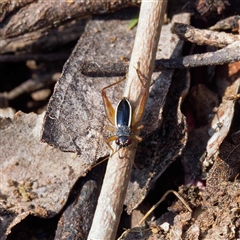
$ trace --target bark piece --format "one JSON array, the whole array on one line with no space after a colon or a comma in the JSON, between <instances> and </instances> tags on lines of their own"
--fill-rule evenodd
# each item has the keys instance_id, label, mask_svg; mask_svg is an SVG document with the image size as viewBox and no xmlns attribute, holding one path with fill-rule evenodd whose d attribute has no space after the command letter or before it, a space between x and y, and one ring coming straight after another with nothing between
<instances>
[{"instance_id":1,"label":"bark piece","mask_svg":"<svg viewBox=\"0 0 240 240\"><path fill-rule=\"evenodd\" d=\"M89 2L81 1L61 1L54 0L50 1L37 1L23 7L13 16L7 21L2 23L3 25L2 29L0 29L0 35L3 39L15 37L23 34L35 31L41 29L48 29L57 26L66 21L70 19L82 18L90 15L99 13L104 13L120 9L124 7L134 5L138 5L138 3L126 0L122 1L87 1Z\"/></svg>"},{"instance_id":2,"label":"bark piece","mask_svg":"<svg viewBox=\"0 0 240 240\"><path fill-rule=\"evenodd\" d=\"M35 1L36 0L2 0L0 4L0 22L2 22L6 16L10 14L11 12L15 11L20 8L25 6Z\"/></svg>"},{"instance_id":3,"label":"bark piece","mask_svg":"<svg viewBox=\"0 0 240 240\"><path fill-rule=\"evenodd\" d=\"M101 164L92 170L86 177L81 180L77 182L72 190L67 203L62 215L58 223L58 227L56 231L55 239L69 240L76 239L86 239L91 226L94 213L96 207L97 201L100 191L105 169L107 164Z\"/></svg>"},{"instance_id":4,"label":"bark piece","mask_svg":"<svg viewBox=\"0 0 240 240\"><path fill-rule=\"evenodd\" d=\"M229 65L228 75L218 79L218 85L222 80L222 85L220 89L225 87L224 95L222 99L222 102L219 107L211 123L211 127L208 131L211 137L208 142L207 147L207 155L205 160L207 161L218 151L219 147L228 133L232 122L234 111L235 102L227 99L227 97L236 94L238 91L240 82L239 63L234 63Z\"/></svg>"},{"instance_id":5,"label":"bark piece","mask_svg":"<svg viewBox=\"0 0 240 240\"><path fill-rule=\"evenodd\" d=\"M4 220L4 224L1 224L1 235L0 240L5 239L4 236L10 232L12 227L30 214L42 217L51 217L58 213L65 203L68 197L70 190L77 179L86 174L86 168L84 171L84 163L80 164L80 158L74 154L68 153L64 153L45 144L40 142L40 135L43 118L43 114L38 116L35 114L25 114L18 112L15 116L14 120L6 120L1 123L1 139L0 150L1 154L0 158L1 172L1 196L2 201L0 202L1 208L6 210L1 212L1 216Z\"/></svg>"},{"instance_id":6,"label":"bark piece","mask_svg":"<svg viewBox=\"0 0 240 240\"><path fill-rule=\"evenodd\" d=\"M53 61L56 54L42 54L44 52L53 51L54 49L58 49L66 44L73 42L78 40L81 35L84 31L84 28L89 18L83 19L73 20L55 28L47 30L43 29L38 30L13 37L5 38L0 38L1 54L13 53L17 55L3 55L0 59L3 61L5 58L6 60L15 58L17 60L22 61L27 58L34 60L39 60L44 59L45 62L47 57L51 61ZM59 57L66 59L71 54L67 53L61 53L57 52ZM15 53L18 52L19 54Z\"/></svg>"}]
</instances>

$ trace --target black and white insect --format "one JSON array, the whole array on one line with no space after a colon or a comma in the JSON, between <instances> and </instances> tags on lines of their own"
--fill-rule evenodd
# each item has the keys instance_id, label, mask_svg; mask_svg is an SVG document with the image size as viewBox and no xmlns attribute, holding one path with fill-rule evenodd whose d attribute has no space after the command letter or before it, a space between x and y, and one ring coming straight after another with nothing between
<instances>
[{"instance_id":1,"label":"black and white insect","mask_svg":"<svg viewBox=\"0 0 240 240\"><path fill-rule=\"evenodd\" d=\"M143 125L137 126L140 122L143 115L146 99L146 89L141 81L143 88L143 93L139 101L139 103L133 111L130 101L124 96L118 103L115 109L113 107L111 103L106 94L106 89L111 87L123 81L125 79L122 79L117 82L109 85L102 89L102 94L106 115L108 120L112 126L107 126L107 129L115 133L115 134L106 140L107 145L108 145L114 153L114 150L110 144L110 142L115 141L116 144L121 148L129 146L132 142L132 138L137 140L140 141L143 139L135 134L135 132L143 128Z\"/></svg>"}]
</instances>

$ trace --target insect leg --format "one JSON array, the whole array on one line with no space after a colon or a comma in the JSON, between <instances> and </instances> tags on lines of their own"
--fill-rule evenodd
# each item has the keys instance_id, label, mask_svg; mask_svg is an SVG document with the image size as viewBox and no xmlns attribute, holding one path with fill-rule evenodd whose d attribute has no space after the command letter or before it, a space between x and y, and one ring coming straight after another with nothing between
<instances>
[{"instance_id":1,"label":"insect leg","mask_svg":"<svg viewBox=\"0 0 240 240\"><path fill-rule=\"evenodd\" d=\"M112 132L115 132L116 131L115 127L108 125L107 124L106 129Z\"/></svg>"},{"instance_id":2,"label":"insect leg","mask_svg":"<svg viewBox=\"0 0 240 240\"><path fill-rule=\"evenodd\" d=\"M140 81L142 85L143 89L143 94L138 105L136 107L133 113L132 118L132 127L135 127L140 122L143 115L146 102L147 98L147 89L144 83L145 81L143 79L147 80L146 79L146 78L136 67L137 74ZM140 129L135 129L138 130Z\"/></svg>"},{"instance_id":3,"label":"insect leg","mask_svg":"<svg viewBox=\"0 0 240 240\"><path fill-rule=\"evenodd\" d=\"M111 156L114 152L114 149L112 147L110 143L111 142L115 140L116 140L117 137L116 136L113 136L109 137L106 141L107 144L112 151L112 152Z\"/></svg>"},{"instance_id":4,"label":"insect leg","mask_svg":"<svg viewBox=\"0 0 240 240\"><path fill-rule=\"evenodd\" d=\"M114 126L115 126L115 112L114 108L113 108L111 103L106 94L106 89L111 87L123 81L124 80L126 79L124 78L122 79L121 79L115 83L109 85L102 89L102 96L104 104L105 110L106 115L110 123Z\"/></svg>"},{"instance_id":5,"label":"insect leg","mask_svg":"<svg viewBox=\"0 0 240 240\"><path fill-rule=\"evenodd\" d=\"M136 125L140 122L143 115L146 101L147 97L147 91L145 87L144 86L143 94L138 105L136 107L133 113L132 118L132 127L138 126ZM139 130L138 128L137 130Z\"/></svg>"},{"instance_id":6,"label":"insect leg","mask_svg":"<svg viewBox=\"0 0 240 240\"><path fill-rule=\"evenodd\" d=\"M138 136L133 134L131 137L136 140L140 142L142 141L142 138Z\"/></svg>"},{"instance_id":7,"label":"insect leg","mask_svg":"<svg viewBox=\"0 0 240 240\"><path fill-rule=\"evenodd\" d=\"M103 88L102 92L102 96L104 104L104 105L106 116L109 122L114 126L115 124L115 112L114 108L113 108L111 103L106 95L105 91L104 90Z\"/></svg>"},{"instance_id":8,"label":"insect leg","mask_svg":"<svg viewBox=\"0 0 240 240\"><path fill-rule=\"evenodd\" d=\"M131 128L132 132L134 132L140 130L144 128L144 125L136 126L135 124L135 126Z\"/></svg>"}]
</instances>

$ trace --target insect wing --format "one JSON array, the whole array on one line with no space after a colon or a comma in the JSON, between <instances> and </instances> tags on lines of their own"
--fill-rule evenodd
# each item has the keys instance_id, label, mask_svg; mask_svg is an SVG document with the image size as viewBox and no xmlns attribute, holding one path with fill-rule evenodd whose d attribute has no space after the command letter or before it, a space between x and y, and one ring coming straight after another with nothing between
<instances>
[{"instance_id":1,"label":"insect wing","mask_svg":"<svg viewBox=\"0 0 240 240\"><path fill-rule=\"evenodd\" d=\"M131 126L132 110L130 103L126 98L123 98L119 103L117 106L116 111L116 115L115 120L116 126L126 126L130 127Z\"/></svg>"}]
</instances>

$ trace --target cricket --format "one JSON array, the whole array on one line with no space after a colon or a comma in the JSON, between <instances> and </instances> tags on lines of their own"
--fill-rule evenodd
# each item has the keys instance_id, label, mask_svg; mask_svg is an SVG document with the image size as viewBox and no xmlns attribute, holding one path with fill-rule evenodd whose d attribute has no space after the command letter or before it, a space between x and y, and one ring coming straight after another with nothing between
<instances>
[{"instance_id":1,"label":"cricket","mask_svg":"<svg viewBox=\"0 0 240 240\"><path fill-rule=\"evenodd\" d=\"M145 104L147 96L147 91L140 73L137 68L136 70L138 74L138 77L141 82L143 89L143 93L139 101L139 104L133 109L131 104L127 97L123 97L118 103L115 109L113 107L110 101L107 96L106 91L109 88L125 80L127 78L124 78L114 83L107 86L102 89L102 96L105 109L106 116L111 125L112 126L106 126L108 130L114 133L114 135L108 138L106 141L107 144L114 154L114 150L110 143L114 141L119 148L128 147L132 142L132 138L138 141L142 141L142 138L136 135L136 131L141 129L145 126L139 124L142 118L144 111Z\"/></svg>"}]
</instances>

